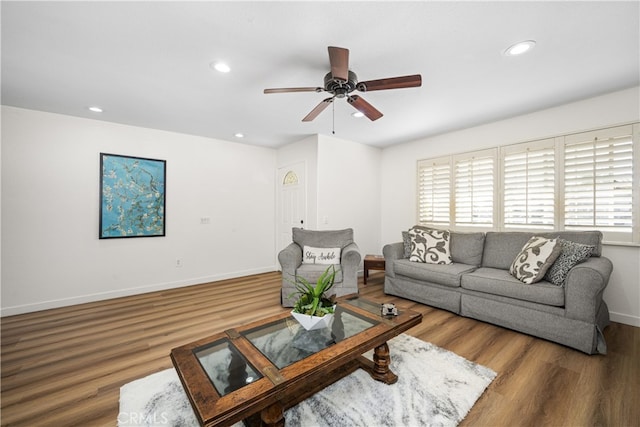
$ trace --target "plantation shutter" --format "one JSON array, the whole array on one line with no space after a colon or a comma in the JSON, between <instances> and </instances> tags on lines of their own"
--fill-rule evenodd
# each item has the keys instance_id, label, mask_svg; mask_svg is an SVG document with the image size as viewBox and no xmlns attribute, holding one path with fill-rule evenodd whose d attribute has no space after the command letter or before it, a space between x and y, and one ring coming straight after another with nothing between
<instances>
[{"instance_id":1,"label":"plantation shutter","mask_svg":"<svg viewBox=\"0 0 640 427\"><path fill-rule=\"evenodd\" d=\"M632 187L633 177L633 138L632 125L568 136L565 138L564 155L564 193L565 227L570 228L595 228L615 233L628 233L626 240L630 240L633 226L633 191Z\"/></svg>"},{"instance_id":2,"label":"plantation shutter","mask_svg":"<svg viewBox=\"0 0 640 427\"><path fill-rule=\"evenodd\" d=\"M448 226L450 223L450 195L451 169L449 157L439 158L441 159L422 160L418 162L418 219L419 223Z\"/></svg>"},{"instance_id":3,"label":"plantation shutter","mask_svg":"<svg viewBox=\"0 0 640 427\"><path fill-rule=\"evenodd\" d=\"M503 171L503 220L505 228L530 228L553 229L555 216L554 210L555 202L555 146L553 138L528 143L509 146L504 148Z\"/></svg>"},{"instance_id":4,"label":"plantation shutter","mask_svg":"<svg viewBox=\"0 0 640 427\"><path fill-rule=\"evenodd\" d=\"M495 178L496 149L462 155L454 156L454 210L455 226L486 226L491 227L493 223L493 213Z\"/></svg>"}]
</instances>

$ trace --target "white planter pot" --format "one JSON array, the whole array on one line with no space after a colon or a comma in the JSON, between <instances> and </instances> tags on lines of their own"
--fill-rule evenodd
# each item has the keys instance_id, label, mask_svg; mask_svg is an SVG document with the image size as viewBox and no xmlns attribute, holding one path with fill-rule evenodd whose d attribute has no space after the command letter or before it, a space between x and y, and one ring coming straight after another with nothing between
<instances>
[{"instance_id":1,"label":"white planter pot","mask_svg":"<svg viewBox=\"0 0 640 427\"><path fill-rule=\"evenodd\" d=\"M333 319L334 313L326 314L322 317L312 316L305 314L297 313L292 311L291 313L294 318L307 330L315 330L324 328L328 327Z\"/></svg>"}]
</instances>

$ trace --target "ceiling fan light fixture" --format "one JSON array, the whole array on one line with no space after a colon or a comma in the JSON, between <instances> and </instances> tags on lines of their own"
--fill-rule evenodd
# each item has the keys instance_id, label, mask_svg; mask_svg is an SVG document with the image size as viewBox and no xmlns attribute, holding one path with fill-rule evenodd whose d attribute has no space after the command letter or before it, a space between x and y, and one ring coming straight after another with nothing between
<instances>
[{"instance_id":1,"label":"ceiling fan light fixture","mask_svg":"<svg viewBox=\"0 0 640 427\"><path fill-rule=\"evenodd\" d=\"M359 82L356 74L349 69L348 49L330 46L328 47L331 70L324 77L324 87L297 87L264 89L264 94L295 92L327 92L333 96L323 100L302 119L303 123L312 121L336 99L346 98L347 102L357 111L353 116L358 117L366 116L369 120L374 121L382 118L383 114L360 96L351 94L354 90L363 91L372 91L418 87L422 85L422 78L420 74L394 77Z\"/></svg>"},{"instance_id":2,"label":"ceiling fan light fixture","mask_svg":"<svg viewBox=\"0 0 640 427\"><path fill-rule=\"evenodd\" d=\"M103 111L103 109L97 106L92 106L88 107L88 110L95 113L102 113Z\"/></svg>"},{"instance_id":3,"label":"ceiling fan light fixture","mask_svg":"<svg viewBox=\"0 0 640 427\"><path fill-rule=\"evenodd\" d=\"M245 135L243 133L239 132L237 133L236 133L233 135L237 138L244 138Z\"/></svg>"},{"instance_id":4,"label":"ceiling fan light fixture","mask_svg":"<svg viewBox=\"0 0 640 427\"><path fill-rule=\"evenodd\" d=\"M223 62L211 62L210 67L221 73L227 73L231 71L229 65Z\"/></svg>"},{"instance_id":5,"label":"ceiling fan light fixture","mask_svg":"<svg viewBox=\"0 0 640 427\"><path fill-rule=\"evenodd\" d=\"M353 112L351 115L356 118L360 118L364 117L364 113L363 113L359 111L355 111L357 112Z\"/></svg>"},{"instance_id":6,"label":"ceiling fan light fixture","mask_svg":"<svg viewBox=\"0 0 640 427\"><path fill-rule=\"evenodd\" d=\"M517 56L525 53L531 50L537 43L533 40L526 40L514 44L508 47L504 52L504 56Z\"/></svg>"}]
</instances>

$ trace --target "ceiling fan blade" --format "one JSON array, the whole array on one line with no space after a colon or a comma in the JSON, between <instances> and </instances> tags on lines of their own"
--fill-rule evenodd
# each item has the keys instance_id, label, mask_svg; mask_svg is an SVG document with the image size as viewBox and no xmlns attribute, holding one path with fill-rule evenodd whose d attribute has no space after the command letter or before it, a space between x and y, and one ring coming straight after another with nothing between
<instances>
[{"instance_id":1,"label":"ceiling fan blade","mask_svg":"<svg viewBox=\"0 0 640 427\"><path fill-rule=\"evenodd\" d=\"M344 82L348 82L349 50L344 48L329 46L328 48L331 67L331 73L334 80L338 80Z\"/></svg>"},{"instance_id":2,"label":"ceiling fan blade","mask_svg":"<svg viewBox=\"0 0 640 427\"><path fill-rule=\"evenodd\" d=\"M295 88L278 88L264 89L264 94L279 93L302 92L321 92L325 89L318 87L297 87Z\"/></svg>"},{"instance_id":3,"label":"ceiling fan blade","mask_svg":"<svg viewBox=\"0 0 640 427\"><path fill-rule=\"evenodd\" d=\"M373 80L358 83L357 89L362 92L379 90L394 89L416 87L420 87L422 82L421 74L417 74L413 75Z\"/></svg>"},{"instance_id":4,"label":"ceiling fan blade","mask_svg":"<svg viewBox=\"0 0 640 427\"><path fill-rule=\"evenodd\" d=\"M357 95L353 95L348 97L348 102L355 108L362 113L372 121L374 121L382 117L384 115L361 97Z\"/></svg>"},{"instance_id":5,"label":"ceiling fan blade","mask_svg":"<svg viewBox=\"0 0 640 427\"><path fill-rule=\"evenodd\" d=\"M302 119L303 122L307 122L312 121L325 109L333 102L334 97L330 97L325 99L320 103L306 116Z\"/></svg>"}]
</instances>

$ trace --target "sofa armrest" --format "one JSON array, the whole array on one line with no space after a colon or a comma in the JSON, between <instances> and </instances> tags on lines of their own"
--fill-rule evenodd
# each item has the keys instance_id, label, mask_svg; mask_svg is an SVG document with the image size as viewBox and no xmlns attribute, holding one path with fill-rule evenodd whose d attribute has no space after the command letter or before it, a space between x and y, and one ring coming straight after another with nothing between
<instances>
[{"instance_id":1,"label":"sofa armrest","mask_svg":"<svg viewBox=\"0 0 640 427\"><path fill-rule=\"evenodd\" d=\"M294 277L296 269L301 265L302 261L302 250L300 246L295 243L291 243L281 251L278 255L278 259L282 268L282 273L283 277Z\"/></svg>"},{"instance_id":2,"label":"sofa armrest","mask_svg":"<svg viewBox=\"0 0 640 427\"><path fill-rule=\"evenodd\" d=\"M347 268L347 266L353 266L356 271L359 267L361 260L361 254L358 247L356 243L350 243L342 249L341 258L341 263L343 266L343 268Z\"/></svg>"},{"instance_id":3,"label":"sofa armrest","mask_svg":"<svg viewBox=\"0 0 640 427\"><path fill-rule=\"evenodd\" d=\"M566 317L584 321L591 323L595 323L602 300L602 295L608 283L613 267L612 263L607 257L592 257L584 262L577 265L570 270L565 281L565 301Z\"/></svg>"},{"instance_id":4,"label":"sofa armrest","mask_svg":"<svg viewBox=\"0 0 640 427\"><path fill-rule=\"evenodd\" d=\"M383 255L385 259L385 275L391 277L395 277L395 273L393 269L393 261L404 258L404 242L397 242L395 243L388 244L383 247Z\"/></svg>"},{"instance_id":5,"label":"sofa armrest","mask_svg":"<svg viewBox=\"0 0 640 427\"><path fill-rule=\"evenodd\" d=\"M342 283L342 288L349 288L354 289L357 293L358 285L358 274L361 258L361 254L359 248L356 243L350 243L342 249L341 255Z\"/></svg>"}]
</instances>

